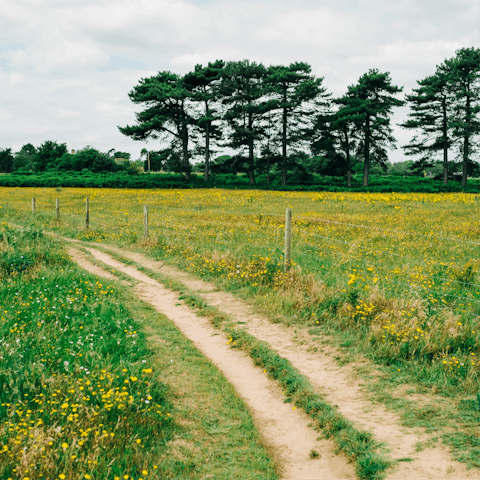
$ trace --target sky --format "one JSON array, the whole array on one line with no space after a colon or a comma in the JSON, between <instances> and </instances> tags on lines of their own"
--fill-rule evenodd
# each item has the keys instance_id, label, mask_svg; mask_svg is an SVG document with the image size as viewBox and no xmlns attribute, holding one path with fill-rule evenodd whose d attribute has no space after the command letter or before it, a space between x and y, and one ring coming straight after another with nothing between
<instances>
[{"instance_id":1,"label":"sky","mask_svg":"<svg viewBox=\"0 0 480 480\"><path fill-rule=\"evenodd\" d=\"M404 93L409 93L419 80L434 73L437 65L454 56L457 49L465 47L480 47L480 1L474 0L304 0L120 0L0 0L0 148L11 148L17 152L26 142L38 146L48 139L67 144L69 150L92 146L102 151L115 150L129 152L133 159L138 159L142 148L159 149L159 143L134 141L120 133L117 127L135 123L134 113L140 109L129 100L128 93L141 79L165 70L183 74L202 64L221 59L226 61L247 59L269 65L303 61L310 64L315 75L324 78L323 85L335 96L340 96L365 73L372 68L390 72L393 84L404 87ZM394 162L406 160L400 147L409 141L412 132L394 126L399 148L390 153L389 159ZM395 113L391 121L395 126L406 118L407 108L400 108Z\"/></svg>"}]
</instances>

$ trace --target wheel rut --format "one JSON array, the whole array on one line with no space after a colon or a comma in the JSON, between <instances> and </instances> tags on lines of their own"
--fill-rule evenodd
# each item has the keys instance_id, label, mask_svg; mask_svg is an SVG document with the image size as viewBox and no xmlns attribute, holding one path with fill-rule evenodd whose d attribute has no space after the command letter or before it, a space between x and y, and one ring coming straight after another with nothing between
<instances>
[{"instance_id":1,"label":"wheel rut","mask_svg":"<svg viewBox=\"0 0 480 480\"><path fill-rule=\"evenodd\" d=\"M480 479L480 470L467 470L465 464L453 460L447 447L440 443L433 447L417 452L415 446L431 437L422 429L414 429L401 426L401 419L397 414L389 410L383 405L372 402L353 371L352 366L339 366L328 353L309 351L308 346L299 343L294 330L302 330L299 326L289 327L279 324L273 324L255 313L250 305L231 294L217 291L216 286L193 276L176 268L148 258L141 254L102 244L102 247L137 263L143 267L156 271L181 282L211 305L240 322L244 322L243 328L258 339L267 342L278 354L287 359L306 377L319 393L325 395L328 402L338 407L340 412L360 429L370 431L378 441L384 442L391 459L396 460L408 458L413 460L399 463L387 473L387 480L427 479L432 480L455 480ZM102 253L91 251L94 257L102 261ZM309 334L303 331L304 338Z\"/></svg>"},{"instance_id":2,"label":"wheel rut","mask_svg":"<svg viewBox=\"0 0 480 480\"><path fill-rule=\"evenodd\" d=\"M283 402L284 396L278 383L265 375L243 351L229 348L225 335L212 327L205 318L197 316L190 308L178 302L178 292L171 291L155 280L141 272L134 267L125 265L105 253L93 248L86 248L95 259L127 275L138 282L134 288L136 296L149 304L172 320L185 336L190 339L201 352L212 361L234 387L249 408L255 423L264 443L278 467L279 474L286 480L340 480L355 479L354 467L345 456L336 454L336 445L332 440L318 439L319 433L308 427L312 420L301 410L293 409L291 404ZM75 249L70 247L69 254L80 266L97 275L112 278L112 274L93 264ZM320 453L319 457L311 458L309 453L314 450Z\"/></svg>"}]
</instances>

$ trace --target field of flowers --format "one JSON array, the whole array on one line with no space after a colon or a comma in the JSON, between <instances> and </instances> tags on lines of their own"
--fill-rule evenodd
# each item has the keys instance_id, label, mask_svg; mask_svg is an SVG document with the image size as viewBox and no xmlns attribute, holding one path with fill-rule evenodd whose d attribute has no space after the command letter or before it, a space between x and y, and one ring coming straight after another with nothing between
<instances>
[{"instance_id":1,"label":"field of flowers","mask_svg":"<svg viewBox=\"0 0 480 480\"><path fill-rule=\"evenodd\" d=\"M153 373L142 336L135 322L123 308L112 285L105 285L74 267L58 244L35 229L28 229L22 233L3 224L0 228L0 399L0 478L5 479L141 479L155 478L156 465L152 463L151 452L161 450L172 433L170 414L164 385L152 378Z\"/></svg>"},{"instance_id":2,"label":"field of flowers","mask_svg":"<svg viewBox=\"0 0 480 480\"><path fill-rule=\"evenodd\" d=\"M282 321L311 325L312 329L341 335L344 346L354 345L379 361L403 369L419 365L418 375L427 383L435 382L444 389L461 387L467 392L476 393L480 376L479 350L480 264L480 195L459 193L437 194L329 193L205 190L23 189L0 188L0 214L6 220L37 223L72 237L148 248L153 256L170 258L183 267L254 298L260 308ZM293 268L287 275L282 272L285 207L293 208ZM149 205L150 241L143 241L143 205ZM90 200L90 229L84 229L84 206L87 195ZM59 197L61 206L60 222L55 218L55 201ZM32 216L30 200L36 197L37 211Z\"/></svg>"}]
</instances>

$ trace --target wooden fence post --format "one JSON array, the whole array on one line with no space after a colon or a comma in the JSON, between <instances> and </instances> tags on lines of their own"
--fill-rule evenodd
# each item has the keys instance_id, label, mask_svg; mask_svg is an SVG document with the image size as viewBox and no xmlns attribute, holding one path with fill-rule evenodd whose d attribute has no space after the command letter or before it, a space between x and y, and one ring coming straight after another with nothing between
<instances>
[{"instance_id":1,"label":"wooden fence post","mask_svg":"<svg viewBox=\"0 0 480 480\"><path fill-rule=\"evenodd\" d=\"M87 195L86 200L86 211L85 224L85 228L88 229L90 224L89 211L89 198Z\"/></svg>"},{"instance_id":2,"label":"wooden fence post","mask_svg":"<svg viewBox=\"0 0 480 480\"><path fill-rule=\"evenodd\" d=\"M32 214L35 215L36 209L36 202L35 197L32 197L31 202Z\"/></svg>"},{"instance_id":3,"label":"wooden fence post","mask_svg":"<svg viewBox=\"0 0 480 480\"><path fill-rule=\"evenodd\" d=\"M56 216L58 222L60 219L60 200L58 199L56 199Z\"/></svg>"},{"instance_id":4,"label":"wooden fence post","mask_svg":"<svg viewBox=\"0 0 480 480\"><path fill-rule=\"evenodd\" d=\"M148 238L148 206L144 204L143 213L144 232L144 239L147 240Z\"/></svg>"},{"instance_id":5,"label":"wooden fence post","mask_svg":"<svg viewBox=\"0 0 480 480\"><path fill-rule=\"evenodd\" d=\"M290 269L291 263L291 247L292 225L292 211L291 207L286 209L285 230L285 236L284 259L284 272L286 273Z\"/></svg>"}]
</instances>

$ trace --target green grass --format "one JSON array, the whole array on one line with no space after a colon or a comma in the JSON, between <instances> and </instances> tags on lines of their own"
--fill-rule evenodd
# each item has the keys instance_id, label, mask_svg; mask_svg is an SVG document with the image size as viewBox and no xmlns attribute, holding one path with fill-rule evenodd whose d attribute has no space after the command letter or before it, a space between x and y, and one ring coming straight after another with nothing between
<instances>
[{"instance_id":1,"label":"green grass","mask_svg":"<svg viewBox=\"0 0 480 480\"><path fill-rule=\"evenodd\" d=\"M362 366L359 372L373 398L399 413L405 426L413 428L423 427L435 437L429 446L434 446L440 439L449 446L455 459L479 469L477 432L480 416L478 395L458 391L457 377L445 375L444 370L435 369L427 362L389 361L385 359L379 363L376 352L369 348L370 342L359 342L358 329L340 329L334 325L326 328L325 322L321 325L310 318L312 310L307 310L306 320L298 322L309 329L313 344L321 348L317 340L327 341L323 334L328 333L329 342L338 347L341 354L336 358L341 364L367 357L373 362ZM301 400L297 405L309 413L308 404L303 398L310 398L308 382L303 376L297 377L297 372L292 367L282 368L289 363L271 351L265 344L238 330L225 314L210 306L179 282L145 268L118 255L108 252L126 264L132 264L145 273L156 278L167 286L181 292L180 299L203 315L207 316L216 328L225 328L225 332L236 340L236 346L245 349L260 366L281 376L277 378L284 386L292 385L296 394L289 397L291 402L298 396ZM378 445L371 438L363 439L362 433L350 430L351 425L339 417L338 422L332 425L328 423L332 408L319 397L319 418L314 417L320 428L327 422L326 432L334 437L342 451L354 459L363 457L368 459L365 464L356 462L357 473L360 478L369 478L370 470L378 468L379 477L389 465L377 452ZM270 303L264 303L260 289L245 282L227 282L215 275L206 273L203 277L255 304L257 309L273 320L292 324L292 314L283 316L276 310L272 310ZM410 391L426 396L426 402L408 399L396 393L404 384L411 385ZM185 262L175 256L174 263L185 266ZM338 431L334 430L337 424L343 427ZM168 261L173 258L156 256ZM325 310L330 311L331 306L327 303ZM440 402L436 401L437 396L444 399ZM453 435L442 431L455 431ZM316 317L322 317L317 309Z\"/></svg>"},{"instance_id":2,"label":"green grass","mask_svg":"<svg viewBox=\"0 0 480 480\"><path fill-rule=\"evenodd\" d=\"M474 457L476 450L469 436L470 423L460 402L474 399L480 390L480 330L478 326L478 309L480 305L480 271L477 260L480 255L479 196L463 194L354 194L207 190L203 191L139 191L95 191L95 226L87 232L68 218L57 224L51 213L39 214L37 221L61 233L78 238L108 242L145 252L155 258L169 262L245 299L270 320L308 329L314 338L326 339L341 350L340 361L345 362L361 357L369 360L395 385L412 384L418 392L444 399L451 407L444 409L434 404L428 407L407 400L399 409L405 421L430 422L430 428L448 429L465 434L465 455ZM282 273L282 237L284 214L286 206L293 206L293 269L287 276ZM28 212L30 191L11 190L8 194L9 209L5 206L5 218L17 218L25 223L31 216ZM150 204L150 243L141 242L141 203ZM63 198L72 200L71 212L83 212L83 192L65 192ZM43 191L43 210L51 212L55 191ZM372 388L380 401L388 401L378 386ZM448 435L445 440L455 452L460 440L450 441Z\"/></svg>"},{"instance_id":3,"label":"green grass","mask_svg":"<svg viewBox=\"0 0 480 480\"><path fill-rule=\"evenodd\" d=\"M322 396L316 393L306 377L298 372L287 359L281 357L264 342L260 341L246 332L218 309L209 305L180 282L146 268L119 255L109 251L108 253L124 263L134 265L137 269L158 280L168 288L179 291L179 299L202 316L206 316L215 328L222 328L229 338L229 342L232 348L239 348L245 351L253 360L255 364L265 370L269 377L277 381L284 391L285 401L303 409L315 422L315 429L322 432L323 438L333 438L338 446L338 450L345 454L354 464L359 480L375 480L384 478L386 469L391 466L392 462L379 452L383 446L375 441L371 433L358 431L350 421L346 420L336 408L326 402Z\"/></svg>"},{"instance_id":4,"label":"green grass","mask_svg":"<svg viewBox=\"0 0 480 480\"><path fill-rule=\"evenodd\" d=\"M0 479L101 479L198 478L212 473L216 478L231 478L234 471L242 478L261 479L276 479L272 462L260 442L248 412L224 378L167 319L131 299L119 282L106 282L79 269L71 263L59 242L30 227L23 232L2 225L0 233L0 440ZM183 388L191 382L196 387L181 393L179 380L174 386L169 378L185 378ZM194 456L184 451L189 442L194 442ZM204 405L196 415L192 400ZM210 378L217 380L215 388L211 389ZM215 459L210 459L212 450L217 454ZM157 343L151 343L151 337L157 338ZM167 355L171 361L169 366L165 359Z\"/></svg>"},{"instance_id":5,"label":"green grass","mask_svg":"<svg viewBox=\"0 0 480 480\"><path fill-rule=\"evenodd\" d=\"M440 391L435 383L415 382L418 370L413 366L395 375L389 367L381 366L364 365L357 368L359 374L362 378L364 386L368 389L375 400L383 403L389 408L399 413L405 426L412 428L424 428L432 437L426 442L418 445L419 449L436 446L440 440L451 449L453 459L466 463L468 468L480 468L480 461L478 435L478 426L480 422L480 394L468 395L464 394L446 395ZM405 391L405 385L410 386L404 395L398 393ZM377 370L372 374L373 369ZM413 394L413 398L408 397Z\"/></svg>"}]
</instances>

